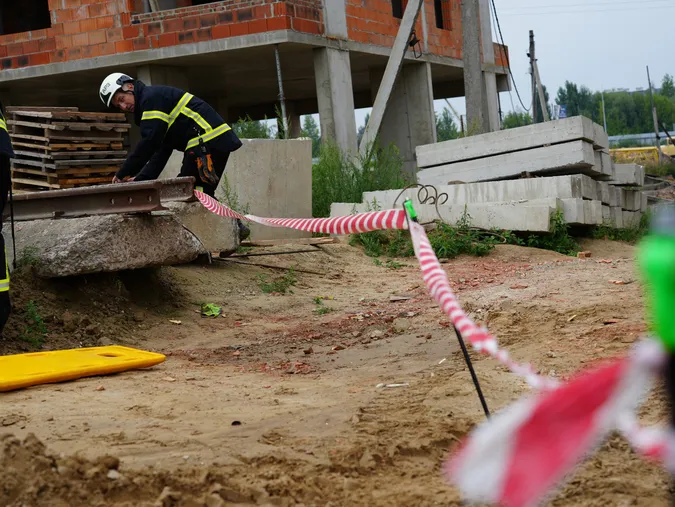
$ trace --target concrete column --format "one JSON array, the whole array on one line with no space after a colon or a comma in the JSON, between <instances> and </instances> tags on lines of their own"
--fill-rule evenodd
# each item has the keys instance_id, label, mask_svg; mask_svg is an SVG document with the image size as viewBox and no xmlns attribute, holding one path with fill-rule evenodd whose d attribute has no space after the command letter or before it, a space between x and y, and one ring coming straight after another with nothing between
<instances>
[{"instance_id":1,"label":"concrete column","mask_svg":"<svg viewBox=\"0 0 675 507\"><path fill-rule=\"evenodd\" d=\"M189 82L185 70L181 68L168 66L156 65L145 65L138 68L137 77L147 85L163 85L176 87L188 91L189 87Z\"/></svg>"},{"instance_id":2,"label":"concrete column","mask_svg":"<svg viewBox=\"0 0 675 507\"><path fill-rule=\"evenodd\" d=\"M322 139L333 139L344 153L357 154L356 123L354 113L354 102L349 52L330 48L316 48L314 52L314 68Z\"/></svg>"},{"instance_id":3,"label":"concrete column","mask_svg":"<svg viewBox=\"0 0 675 507\"><path fill-rule=\"evenodd\" d=\"M346 1L327 0L323 2L323 14L325 29L325 35L329 37L334 37L344 39L348 38L346 11Z\"/></svg>"},{"instance_id":4,"label":"concrete column","mask_svg":"<svg viewBox=\"0 0 675 507\"><path fill-rule=\"evenodd\" d=\"M496 72L486 72L483 72L485 89L484 98L484 114L487 113L487 127L489 131L498 131L501 127L499 112L499 107L497 81ZM495 64L495 58L494 47L492 37L492 30L490 10L490 0L479 0L479 8L481 41L484 64Z\"/></svg>"},{"instance_id":5,"label":"concrete column","mask_svg":"<svg viewBox=\"0 0 675 507\"><path fill-rule=\"evenodd\" d=\"M479 0L461 0L462 26L462 43L464 71L465 96L467 120L467 132L471 134L480 134L488 131L487 113L486 108L485 88L482 70L479 10Z\"/></svg>"},{"instance_id":6,"label":"concrete column","mask_svg":"<svg viewBox=\"0 0 675 507\"><path fill-rule=\"evenodd\" d=\"M391 143L397 146L404 161L404 171L412 175L416 173L417 168L415 148L420 145L436 143L436 123L433 102L433 92L431 74L431 68L429 63L410 63L402 67L387 104L379 136L380 144L383 147ZM371 92L373 99L377 93L383 74L383 69L370 69Z\"/></svg>"}]
</instances>

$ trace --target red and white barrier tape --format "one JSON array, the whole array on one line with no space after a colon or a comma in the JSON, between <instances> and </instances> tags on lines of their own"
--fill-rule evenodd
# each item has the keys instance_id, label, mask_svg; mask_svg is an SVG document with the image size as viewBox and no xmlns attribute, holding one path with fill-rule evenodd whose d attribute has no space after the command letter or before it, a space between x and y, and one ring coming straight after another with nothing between
<instances>
[{"instance_id":1,"label":"red and white barrier tape","mask_svg":"<svg viewBox=\"0 0 675 507\"><path fill-rule=\"evenodd\" d=\"M512 507L529 505L538 498L580 458L587 449L614 428L621 430L637 452L648 458L660 461L671 471L675 471L675 436L660 428L642 428L637 424L634 411L648 382L663 362L665 354L659 343L651 340L640 343L630 356L582 374L574 380L562 385L555 379L537 374L530 365L515 363L506 351L499 348L496 338L469 318L461 308L422 226L408 221L404 210L389 210L358 214L345 217L298 219L265 218L240 214L202 192L195 191L195 195L206 208L217 215L250 221L269 226L341 235L388 229L410 229L413 246L428 290L459 332L475 349L492 357L540 391L534 397L521 400L481 425L448 463L446 470L448 477L459 484L470 500L501 502ZM566 451L551 442L561 441L563 433Z\"/></svg>"},{"instance_id":2,"label":"red and white barrier tape","mask_svg":"<svg viewBox=\"0 0 675 507\"><path fill-rule=\"evenodd\" d=\"M407 229L405 210L386 210L374 212L362 213L355 215L343 217L301 219L297 218L265 218L252 215L241 215L215 199L199 191L194 191L195 195L208 210L220 216L250 221L272 227L284 227L304 231L340 235L344 235L390 229Z\"/></svg>"}]
</instances>

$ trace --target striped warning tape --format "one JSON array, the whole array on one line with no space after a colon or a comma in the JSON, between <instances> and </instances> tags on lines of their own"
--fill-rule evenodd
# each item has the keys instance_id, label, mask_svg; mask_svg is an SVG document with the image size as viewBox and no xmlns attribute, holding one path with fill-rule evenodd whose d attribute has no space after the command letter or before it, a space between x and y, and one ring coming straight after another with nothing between
<instances>
[{"instance_id":1,"label":"striped warning tape","mask_svg":"<svg viewBox=\"0 0 675 507\"><path fill-rule=\"evenodd\" d=\"M493 481L492 485L497 489L491 491L484 473L485 467L495 471L494 462L488 463L499 445L510 447L503 440L514 437L516 432L532 422L530 415L534 414L538 417L536 429L550 431L547 427L555 423L556 407L574 405L581 393L595 398L575 411L567 412L568 421L581 417L603 417L602 425L595 421L582 428L572 428L576 451L598 439L613 428L619 429L639 454L662 463L670 470L675 471L675 436L661 428L643 428L638 425L634 410L641 396L640 390L661 366L665 353L651 340L644 341L633 353L600 370L581 375L573 382L562 384L555 379L537 374L530 365L524 365L513 361L507 351L499 348L496 338L469 318L462 309L450 286L449 281L435 254L423 227L419 224L408 220L404 210L388 210L357 214L345 217L298 219L266 218L240 214L202 192L195 191L195 195L208 210L220 216L241 219L269 226L341 235L387 229L410 229L412 242L425 284L431 295L466 340L477 350L494 358L539 391L536 400L522 400L513 407L514 415L506 408L503 419L495 418L483 423L484 433L478 436L484 440L488 436L489 445L482 444L483 455L470 454L470 442L462 448L446 468L447 476L463 482L469 501L504 501L503 479ZM530 467L545 463L548 468L539 471L539 484L530 481L523 492L512 484L507 496L511 499L507 504L512 506L527 505L536 496L543 494L542 486L549 486L553 478L559 478L575 461L551 446L552 451L537 454L530 450ZM597 379L604 382L606 396L602 399L597 397ZM506 418L505 426L499 423Z\"/></svg>"}]
</instances>

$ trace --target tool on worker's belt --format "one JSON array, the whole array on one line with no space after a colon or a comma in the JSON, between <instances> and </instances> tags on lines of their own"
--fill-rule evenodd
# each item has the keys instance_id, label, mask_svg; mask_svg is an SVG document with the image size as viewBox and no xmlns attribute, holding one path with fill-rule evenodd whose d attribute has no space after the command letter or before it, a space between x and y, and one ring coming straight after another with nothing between
<instances>
[{"instance_id":1,"label":"tool on worker's belt","mask_svg":"<svg viewBox=\"0 0 675 507\"><path fill-rule=\"evenodd\" d=\"M199 152L196 160L198 172L200 177L205 183L209 183L216 186L219 180L214 171L212 157L202 139L200 136L199 141Z\"/></svg>"},{"instance_id":2,"label":"tool on worker's belt","mask_svg":"<svg viewBox=\"0 0 675 507\"><path fill-rule=\"evenodd\" d=\"M471 360L460 331L453 324L453 327L469 371L482 407L487 418L490 418L490 413ZM410 199L406 199L403 203L403 207L409 220L418 224L419 224L418 216Z\"/></svg>"}]
</instances>

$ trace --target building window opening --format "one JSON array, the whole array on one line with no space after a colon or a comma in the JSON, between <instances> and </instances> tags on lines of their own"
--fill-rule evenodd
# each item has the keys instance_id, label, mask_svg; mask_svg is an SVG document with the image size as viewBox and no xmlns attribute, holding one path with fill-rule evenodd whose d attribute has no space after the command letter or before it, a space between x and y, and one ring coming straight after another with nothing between
<instances>
[{"instance_id":1,"label":"building window opening","mask_svg":"<svg viewBox=\"0 0 675 507\"><path fill-rule=\"evenodd\" d=\"M451 30L451 4L450 0L434 0L434 7L436 24L436 28L440 29Z\"/></svg>"},{"instance_id":2,"label":"building window opening","mask_svg":"<svg viewBox=\"0 0 675 507\"><path fill-rule=\"evenodd\" d=\"M48 0L25 0L21 2L16 1L0 2L0 35L19 33L43 29L51 27L51 19Z\"/></svg>"},{"instance_id":3,"label":"building window opening","mask_svg":"<svg viewBox=\"0 0 675 507\"><path fill-rule=\"evenodd\" d=\"M392 6L392 16L399 19L402 19L403 15L403 0L391 0Z\"/></svg>"}]
</instances>

